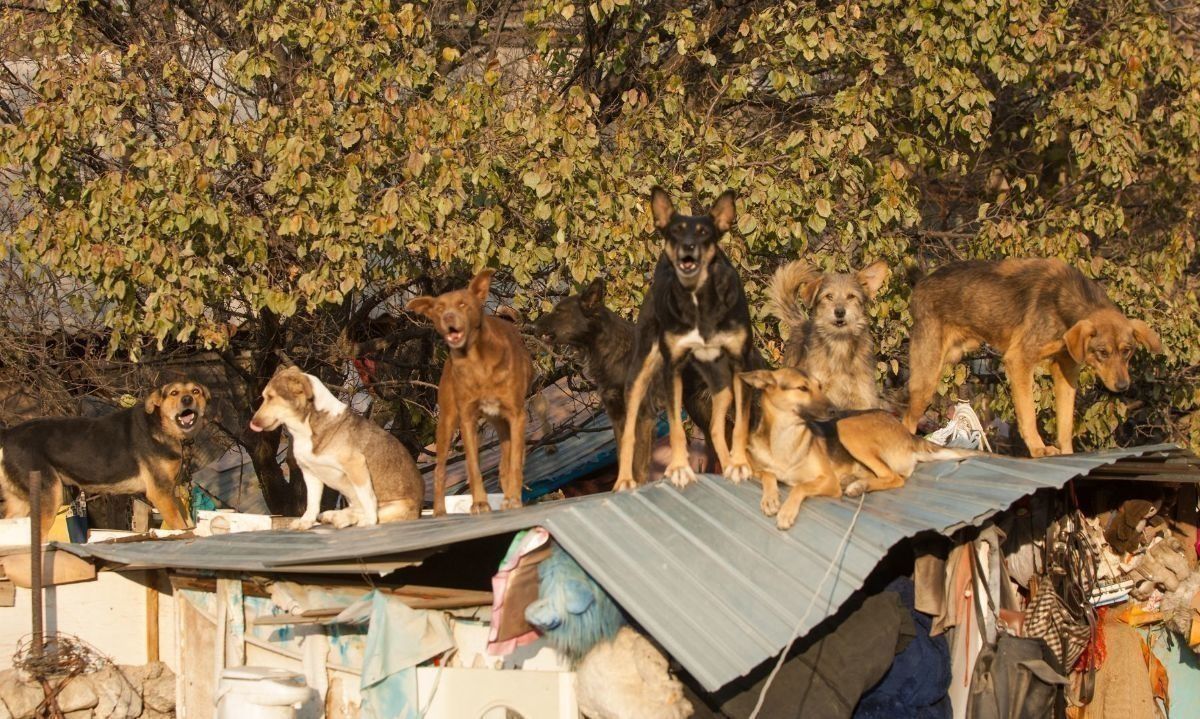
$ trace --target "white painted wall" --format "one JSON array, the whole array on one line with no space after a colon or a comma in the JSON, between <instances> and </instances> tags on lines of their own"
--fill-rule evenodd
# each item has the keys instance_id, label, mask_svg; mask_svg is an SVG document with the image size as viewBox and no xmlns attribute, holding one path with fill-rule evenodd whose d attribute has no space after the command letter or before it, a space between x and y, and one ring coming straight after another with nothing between
<instances>
[{"instance_id":1,"label":"white painted wall","mask_svg":"<svg viewBox=\"0 0 1200 719\"><path fill-rule=\"evenodd\" d=\"M69 633L83 640L106 655L117 664L145 664L148 660L147 633L147 582L151 573L144 571L116 572L105 571L97 573L97 580L47 588L44 595L45 631ZM31 590L17 587L14 607L0 608L0 670L9 668L18 643L31 632ZM175 603L171 594L159 592L159 658L177 673Z\"/></svg>"}]
</instances>

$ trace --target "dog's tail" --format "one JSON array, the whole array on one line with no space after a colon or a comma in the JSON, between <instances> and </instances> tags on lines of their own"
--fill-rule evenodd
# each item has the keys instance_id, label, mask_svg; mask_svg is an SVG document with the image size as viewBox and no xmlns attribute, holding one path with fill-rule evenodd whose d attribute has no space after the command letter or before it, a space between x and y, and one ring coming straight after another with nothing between
<instances>
[{"instance_id":1,"label":"dog's tail","mask_svg":"<svg viewBox=\"0 0 1200 719\"><path fill-rule=\"evenodd\" d=\"M552 432L553 428L551 424L549 403L544 392L538 391L527 400L527 404L539 423L539 430L537 436L538 441L545 440ZM555 444L549 444L544 447L547 454L553 454L558 450Z\"/></svg>"},{"instance_id":2,"label":"dog's tail","mask_svg":"<svg viewBox=\"0 0 1200 719\"><path fill-rule=\"evenodd\" d=\"M914 454L918 462L928 462L948 460L958 460L972 457L989 456L990 453L980 450L942 446L921 437L914 437Z\"/></svg>"},{"instance_id":3,"label":"dog's tail","mask_svg":"<svg viewBox=\"0 0 1200 719\"><path fill-rule=\"evenodd\" d=\"M779 267L774 274L767 289L766 311L778 319L782 324L790 328L802 325L807 321L807 314L798 299L797 295L801 287L815 279L819 273L809 264L802 260L796 260Z\"/></svg>"},{"instance_id":4,"label":"dog's tail","mask_svg":"<svg viewBox=\"0 0 1200 719\"><path fill-rule=\"evenodd\" d=\"M420 503L409 499L401 499L384 502L380 502L378 508L378 522L383 523L419 519L421 510Z\"/></svg>"}]
</instances>

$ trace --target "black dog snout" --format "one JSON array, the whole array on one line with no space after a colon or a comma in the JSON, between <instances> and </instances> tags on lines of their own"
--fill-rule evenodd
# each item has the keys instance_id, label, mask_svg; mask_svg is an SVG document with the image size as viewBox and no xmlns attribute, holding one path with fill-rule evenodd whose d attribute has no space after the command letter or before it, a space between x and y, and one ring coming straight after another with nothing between
<instances>
[{"instance_id":1,"label":"black dog snout","mask_svg":"<svg viewBox=\"0 0 1200 719\"><path fill-rule=\"evenodd\" d=\"M846 309L843 307L836 307L834 310L834 314L835 318L840 319L844 319L846 315Z\"/></svg>"},{"instance_id":2,"label":"black dog snout","mask_svg":"<svg viewBox=\"0 0 1200 719\"><path fill-rule=\"evenodd\" d=\"M194 401L192 395L184 395L180 401L183 406L188 407L192 405Z\"/></svg>"}]
</instances>

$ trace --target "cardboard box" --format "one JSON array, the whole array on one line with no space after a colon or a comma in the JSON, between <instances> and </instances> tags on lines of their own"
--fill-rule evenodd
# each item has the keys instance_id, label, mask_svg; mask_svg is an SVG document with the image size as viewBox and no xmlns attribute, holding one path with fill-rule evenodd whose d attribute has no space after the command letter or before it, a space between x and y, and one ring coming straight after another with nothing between
<instances>
[{"instance_id":1,"label":"cardboard box","mask_svg":"<svg viewBox=\"0 0 1200 719\"><path fill-rule=\"evenodd\" d=\"M42 555L42 586L53 586L93 580L96 578L96 570L93 564L67 552L47 548ZM31 588L31 556L29 552L19 552L3 557L4 574L18 587Z\"/></svg>"}]
</instances>

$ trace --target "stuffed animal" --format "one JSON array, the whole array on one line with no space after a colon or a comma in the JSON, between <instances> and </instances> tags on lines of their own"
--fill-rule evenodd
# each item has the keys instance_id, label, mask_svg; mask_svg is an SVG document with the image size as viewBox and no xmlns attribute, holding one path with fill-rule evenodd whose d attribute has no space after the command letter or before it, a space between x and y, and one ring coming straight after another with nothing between
<instances>
[{"instance_id":1,"label":"stuffed animal","mask_svg":"<svg viewBox=\"0 0 1200 719\"><path fill-rule=\"evenodd\" d=\"M1124 502L1114 514L1104 536L1109 545L1120 552L1131 553L1138 551L1145 543L1144 532L1147 526L1157 515L1159 508L1157 504L1144 500L1137 499Z\"/></svg>"},{"instance_id":2,"label":"stuffed animal","mask_svg":"<svg viewBox=\"0 0 1200 719\"><path fill-rule=\"evenodd\" d=\"M694 708L684 695L683 685L670 674L667 660L650 641L629 626L620 629L614 639L600 642L585 656L576 668L576 687L580 711L590 719L685 719L693 714Z\"/></svg>"},{"instance_id":3,"label":"stuffed animal","mask_svg":"<svg viewBox=\"0 0 1200 719\"><path fill-rule=\"evenodd\" d=\"M549 556L539 564L539 599L526 607L525 619L546 638L547 643L573 664L578 663L594 645L603 640L611 639L626 622L620 610L607 593L555 542Z\"/></svg>"},{"instance_id":4,"label":"stuffed animal","mask_svg":"<svg viewBox=\"0 0 1200 719\"><path fill-rule=\"evenodd\" d=\"M1139 600L1145 600L1156 588L1165 593L1174 592L1192 571L1186 555L1187 550L1177 538L1171 537L1158 540L1147 549L1141 559L1129 575L1138 582L1131 594Z\"/></svg>"},{"instance_id":5,"label":"stuffed animal","mask_svg":"<svg viewBox=\"0 0 1200 719\"><path fill-rule=\"evenodd\" d=\"M580 711L589 719L683 719L692 715L694 707L684 698L682 684L670 674L667 660L648 640L630 627L612 598L556 543L552 543L550 555L539 564L539 598L525 609L525 619L575 668Z\"/></svg>"}]
</instances>

